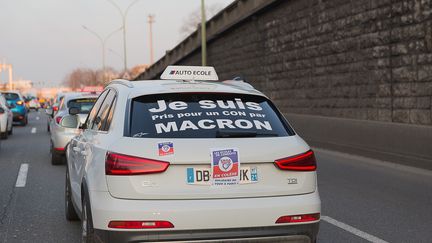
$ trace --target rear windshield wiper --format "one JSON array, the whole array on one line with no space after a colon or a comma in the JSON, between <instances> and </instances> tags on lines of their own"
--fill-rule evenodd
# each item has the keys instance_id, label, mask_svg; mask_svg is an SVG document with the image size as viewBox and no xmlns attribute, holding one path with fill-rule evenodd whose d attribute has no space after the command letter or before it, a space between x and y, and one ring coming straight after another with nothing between
<instances>
[{"instance_id":1,"label":"rear windshield wiper","mask_svg":"<svg viewBox=\"0 0 432 243\"><path fill-rule=\"evenodd\" d=\"M219 138L224 138L243 137L256 137L257 135L258 134L254 131L250 131L232 130L217 130L216 133L216 137Z\"/></svg>"},{"instance_id":2,"label":"rear windshield wiper","mask_svg":"<svg viewBox=\"0 0 432 243\"><path fill-rule=\"evenodd\" d=\"M279 135L272 133L258 133L255 131L234 130L217 130L216 133L216 137L219 138L232 138L251 137L276 137Z\"/></svg>"}]
</instances>

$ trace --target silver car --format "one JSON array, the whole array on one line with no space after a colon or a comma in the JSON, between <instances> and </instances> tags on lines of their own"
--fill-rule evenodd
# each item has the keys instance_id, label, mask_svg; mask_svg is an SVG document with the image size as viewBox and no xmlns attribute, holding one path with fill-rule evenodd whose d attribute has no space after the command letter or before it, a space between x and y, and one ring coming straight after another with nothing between
<instances>
[{"instance_id":1,"label":"silver car","mask_svg":"<svg viewBox=\"0 0 432 243\"><path fill-rule=\"evenodd\" d=\"M56 97L53 102L54 102L51 106L46 109L46 112L48 116L47 123L47 131L50 132L50 124L55 115L56 115L60 104L65 95L64 93L58 93Z\"/></svg>"},{"instance_id":2,"label":"silver car","mask_svg":"<svg viewBox=\"0 0 432 243\"><path fill-rule=\"evenodd\" d=\"M51 133L50 146L51 159L51 163L55 165L63 163L65 151L66 147L72 138L79 133L79 128L68 128L61 126L61 121L64 116L69 114L69 108L78 108L78 115L81 123L84 123L87 116L89 112L93 106L95 102L99 95L94 94L82 93L66 93L59 106L58 111L50 122L49 125Z\"/></svg>"}]
</instances>

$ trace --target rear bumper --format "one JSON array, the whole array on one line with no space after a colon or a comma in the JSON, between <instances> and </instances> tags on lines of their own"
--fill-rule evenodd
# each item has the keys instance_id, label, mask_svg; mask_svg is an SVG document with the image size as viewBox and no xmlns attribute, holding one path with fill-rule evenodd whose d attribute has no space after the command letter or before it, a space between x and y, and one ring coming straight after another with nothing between
<instances>
[{"instance_id":1,"label":"rear bumper","mask_svg":"<svg viewBox=\"0 0 432 243\"><path fill-rule=\"evenodd\" d=\"M21 113L22 112L13 112L13 121L21 121L25 120L26 116L25 112Z\"/></svg>"},{"instance_id":2,"label":"rear bumper","mask_svg":"<svg viewBox=\"0 0 432 243\"><path fill-rule=\"evenodd\" d=\"M319 222L315 223L299 225L283 226L260 227L246 228L223 229L201 230L165 231L151 232L121 231L123 232L102 230L95 230L96 236L98 238L103 242L162 242L166 241L173 242L205 242L207 243L234 242L238 243L245 242L275 243L280 242L314 242L319 229Z\"/></svg>"},{"instance_id":3,"label":"rear bumper","mask_svg":"<svg viewBox=\"0 0 432 243\"><path fill-rule=\"evenodd\" d=\"M318 192L301 195L274 197L254 198L224 199L188 200L129 200L114 198L107 192L89 191L93 223L95 229L100 237L109 241L119 242L187 240L241 239L246 238L263 238L257 242L262 242L265 237L282 236L289 236L298 242L305 238L314 240L318 231L318 221L298 224L274 224L280 216L316 213L320 212L321 206ZM175 226L172 230L161 229L127 230L111 229L107 227L111 220L167 220Z\"/></svg>"},{"instance_id":4,"label":"rear bumper","mask_svg":"<svg viewBox=\"0 0 432 243\"><path fill-rule=\"evenodd\" d=\"M70 129L62 128L54 124L55 128L52 128L51 133L51 138L53 145L54 148L61 148L65 149L66 147L73 137L77 135L77 131L73 129L72 130ZM62 152L63 152L64 155L64 149Z\"/></svg>"}]
</instances>

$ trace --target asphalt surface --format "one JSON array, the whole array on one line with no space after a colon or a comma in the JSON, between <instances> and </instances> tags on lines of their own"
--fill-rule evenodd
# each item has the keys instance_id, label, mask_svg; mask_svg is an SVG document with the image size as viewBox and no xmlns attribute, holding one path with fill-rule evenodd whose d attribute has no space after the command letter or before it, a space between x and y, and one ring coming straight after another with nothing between
<instances>
[{"instance_id":1,"label":"asphalt surface","mask_svg":"<svg viewBox=\"0 0 432 243\"><path fill-rule=\"evenodd\" d=\"M319 164L318 175L319 189L322 201L322 218L318 242L432 242L432 172L408 168L360 157L316 149L317 159ZM13 135L6 140L1 140L0 157L0 242L80 242L80 222L67 222L64 215L64 180L65 166L51 166L49 154L49 134L46 130L46 115L42 111L30 113L29 124L25 127L15 126ZM27 163L29 167L25 187L16 187L18 173L22 163Z\"/></svg>"},{"instance_id":2,"label":"asphalt surface","mask_svg":"<svg viewBox=\"0 0 432 243\"><path fill-rule=\"evenodd\" d=\"M64 194L65 166L52 166L50 162L49 147L49 134L46 128L47 121L44 111L37 113L32 111L29 115L29 123L26 127L15 126L13 135L6 140L2 140L0 152L0 242L80 242L81 230L79 222L69 222L65 219L64 208ZM18 173L21 163L29 163L29 168L25 187L19 188L15 187ZM31 133L33 128L37 128L35 133Z\"/></svg>"}]
</instances>

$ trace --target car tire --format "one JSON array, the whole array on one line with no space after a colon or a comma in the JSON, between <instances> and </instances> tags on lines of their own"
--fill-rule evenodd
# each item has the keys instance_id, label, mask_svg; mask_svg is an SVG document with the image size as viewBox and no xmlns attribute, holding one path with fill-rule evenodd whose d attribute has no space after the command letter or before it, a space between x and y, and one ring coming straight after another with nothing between
<instances>
[{"instance_id":1,"label":"car tire","mask_svg":"<svg viewBox=\"0 0 432 243\"><path fill-rule=\"evenodd\" d=\"M0 137L2 138L0 139L7 139L8 137L8 132L3 132L5 133L1 133Z\"/></svg>"},{"instance_id":2,"label":"car tire","mask_svg":"<svg viewBox=\"0 0 432 243\"><path fill-rule=\"evenodd\" d=\"M65 191L65 207L66 219L69 221L74 221L79 219L79 218L77 214L73 205L72 198L72 194L69 176L69 172L67 167L66 172Z\"/></svg>"},{"instance_id":3,"label":"car tire","mask_svg":"<svg viewBox=\"0 0 432 243\"><path fill-rule=\"evenodd\" d=\"M47 131L50 132L50 126L48 122L47 127Z\"/></svg>"},{"instance_id":4,"label":"car tire","mask_svg":"<svg viewBox=\"0 0 432 243\"><path fill-rule=\"evenodd\" d=\"M12 128L8 131L8 135L12 135L13 133L13 126L10 127Z\"/></svg>"},{"instance_id":5,"label":"car tire","mask_svg":"<svg viewBox=\"0 0 432 243\"><path fill-rule=\"evenodd\" d=\"M82 242L85 243L92 243L96 242L95 239L95 233L94 231L92 219L90 202L88 201L87 194L86 196L83 192L82 199L82 212L81 216L82 224L81 222L82 232Z\"/></svg>"},{"instance_id":6,"label":"car tire","mask_svg":"<svg viewBox=\"0 0 432 243\"><path fill-rule=\"evenodd\" d=\"M26 118L23 118L25 119L21 121L20 124L22 126L26 126L28 122L27 120L27 116Z\"/></svg>"},{"instance_id":7,"label":"car tire","mask_svg":"<svg viewBox=\"0 0 432 243\"><path fill-rule=\"evenodd\" d=\"M59 154L56 153L52 147L51 148L51 164L54 165L59 165L63 163L63 157Z\"/></svg>"},{"instance_id":8,"label":"car tire","mask_svg":"<svg viewBox=\"0 0 432 243\"><path fill-rule=\"evenodd\" d=\"M1 132L0 135L1 139L7 139L8 138L8 134L9 134L7 130L7 125L6 127L6 131L5 132Z\"/></svg>"}]
</instances>

